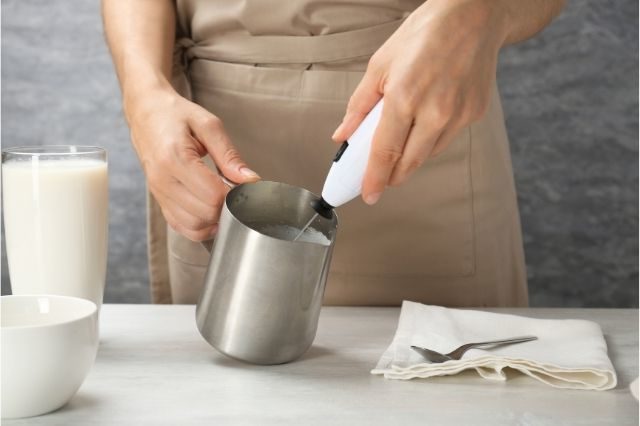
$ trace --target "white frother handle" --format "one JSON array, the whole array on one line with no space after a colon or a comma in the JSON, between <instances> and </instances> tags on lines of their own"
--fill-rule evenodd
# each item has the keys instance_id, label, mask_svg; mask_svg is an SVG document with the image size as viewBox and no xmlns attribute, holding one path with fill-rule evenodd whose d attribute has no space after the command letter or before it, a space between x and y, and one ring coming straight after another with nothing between
<instances>
[{"instance_id":1,"label":"white frother handle","mask_svg":"<svg viewBox=\"0 0 640 426\"><path fill-rule=\"evenodd\" d=\"M350 138L343 145L338 152L325 181L321 197L334 208L346 203L362 193L362 183L369 157L372 139L380 119L384 100L380 100L369 113Z\"/></svg>"}]
</instances>

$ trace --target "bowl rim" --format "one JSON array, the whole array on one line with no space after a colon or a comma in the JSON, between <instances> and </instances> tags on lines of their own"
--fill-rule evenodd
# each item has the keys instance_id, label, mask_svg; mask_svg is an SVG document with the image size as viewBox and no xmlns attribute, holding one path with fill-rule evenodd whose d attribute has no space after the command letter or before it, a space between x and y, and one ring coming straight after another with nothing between
<instances>
[{"instance_id":1,"label":"bowl rim","mask_svg":"<svg viewBox=\"0 0 640 426\"><path fill-rule=\"evenodd\" d=\"M2 322L0 316L0 330L2 331L32 329L41 329L49 327L53 327L71 324L75 322L82 321L97 314L98 308L94 302L90 300L78 297L61 295L43 294L22 294L20 295L4 295L0 296L0 308L4 300L15 299L36 299L40 298L73 300L73 303L89 304L90 312L81 316L62 321L44 324L26 325L4 325Z\"/></svg>"}]
</instances>

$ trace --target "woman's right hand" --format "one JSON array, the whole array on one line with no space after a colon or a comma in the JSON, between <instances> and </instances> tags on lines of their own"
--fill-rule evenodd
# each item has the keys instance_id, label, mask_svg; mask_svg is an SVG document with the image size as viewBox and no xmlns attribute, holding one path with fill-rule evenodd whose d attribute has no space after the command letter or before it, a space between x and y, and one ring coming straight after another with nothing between
<instances>
[{"instance_id":1,"label":"woman's right hand","mask_svg":"<svg viewBox=\"0 0 640 426\"><path fill-rule=\"evenodd\" d=\"M216 233L218 220L225 196L229 189L221 180L218 174L205 165L202 157L209 155L222 174L232 181L239 183L258 181L260 177L245 164L226 133L221 120L200 106L185 99L171 88L160 88L147 92L133 101L125 102L125 114L131 130L132 141L147 179L149 189L159 204L168 223L175 231L194 241L200 241L211 238Z\"/></svg>"}]
</instances>

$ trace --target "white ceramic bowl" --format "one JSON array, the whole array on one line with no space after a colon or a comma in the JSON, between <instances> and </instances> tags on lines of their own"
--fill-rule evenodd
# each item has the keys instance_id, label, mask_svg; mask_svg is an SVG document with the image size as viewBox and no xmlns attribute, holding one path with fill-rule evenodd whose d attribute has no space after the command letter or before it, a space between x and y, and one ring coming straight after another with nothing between
<instances>
[{"instance_id":1,"label":"white ceramic bowl","mask_svg":"<svg viewBox=\"0 0 640 426\"><path fill-rule=\"evenodd\" d=\"M2 418L31 417L52 411L66 404L76 392L87 375L95 359L99 341L97 307L93 302L75 297L44 295L12 295L0 297L1 324L1 410Z\"/></svg>"}]
</instances>

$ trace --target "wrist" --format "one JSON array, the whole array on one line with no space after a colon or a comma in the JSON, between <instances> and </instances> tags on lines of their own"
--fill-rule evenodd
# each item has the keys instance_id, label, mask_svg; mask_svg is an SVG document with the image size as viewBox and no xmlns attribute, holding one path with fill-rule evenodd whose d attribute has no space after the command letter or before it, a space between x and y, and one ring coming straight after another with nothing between
<instances>
[{"instance_id":1,"label":"wrist","mask_svg":"<svg viewBox=\"0 0 640 426\"><path fill-rule=\"evenodd\" d=\"M499 49L505 44L509 37L511 32L511 25L512 21L510 0L462 0L468 3L472 3L476 6L475 11L479 21L477 24L487 29L492 33L493 37L497 44L497 49Z\"/></svg>"},{"instance_id":2,"label":"wrist","mask_svg":"<svg viewBox=\"0 0 640 426\"><path fill-rule=\"evenodd\" d=\"M144 75L144 78L130 79L122 84L122 101L125 118L129 121L138 114L142 112L150 106L157 105L162 98L169 99L177 95L174 89L166 77L160 73L156 74L151 73L136 75Z\"/></svg>"},{"instance_id":3,"label":"wrist","mask_svg":"<svg viewBox=\"0 0 640 426\"><path fill-rule=\"evenodd\" d=\"M490 41L498 51L507 41L511 32L512 15L510 2L514 0L444 0L440 5L451 10L457 10L460 21L456 25L462 25L470 31L485 35L484 40ZM430 1L424 4L429 5Z\"/></svg>"},{"instance_id":4,"label":"wrist","mask_svg":"<svg viewBox=\"0 0 640 426\"><path fill-rule=\"evenodd\" d=\"M424 3L420 8L436 10L436 14L448 17L450 26L458 28L467 33L474 34L474 38L479 42L488 42L498 51L507 41L511 35L512 13L510 0L431 0Z\"/></svg>"}]
</instances>

